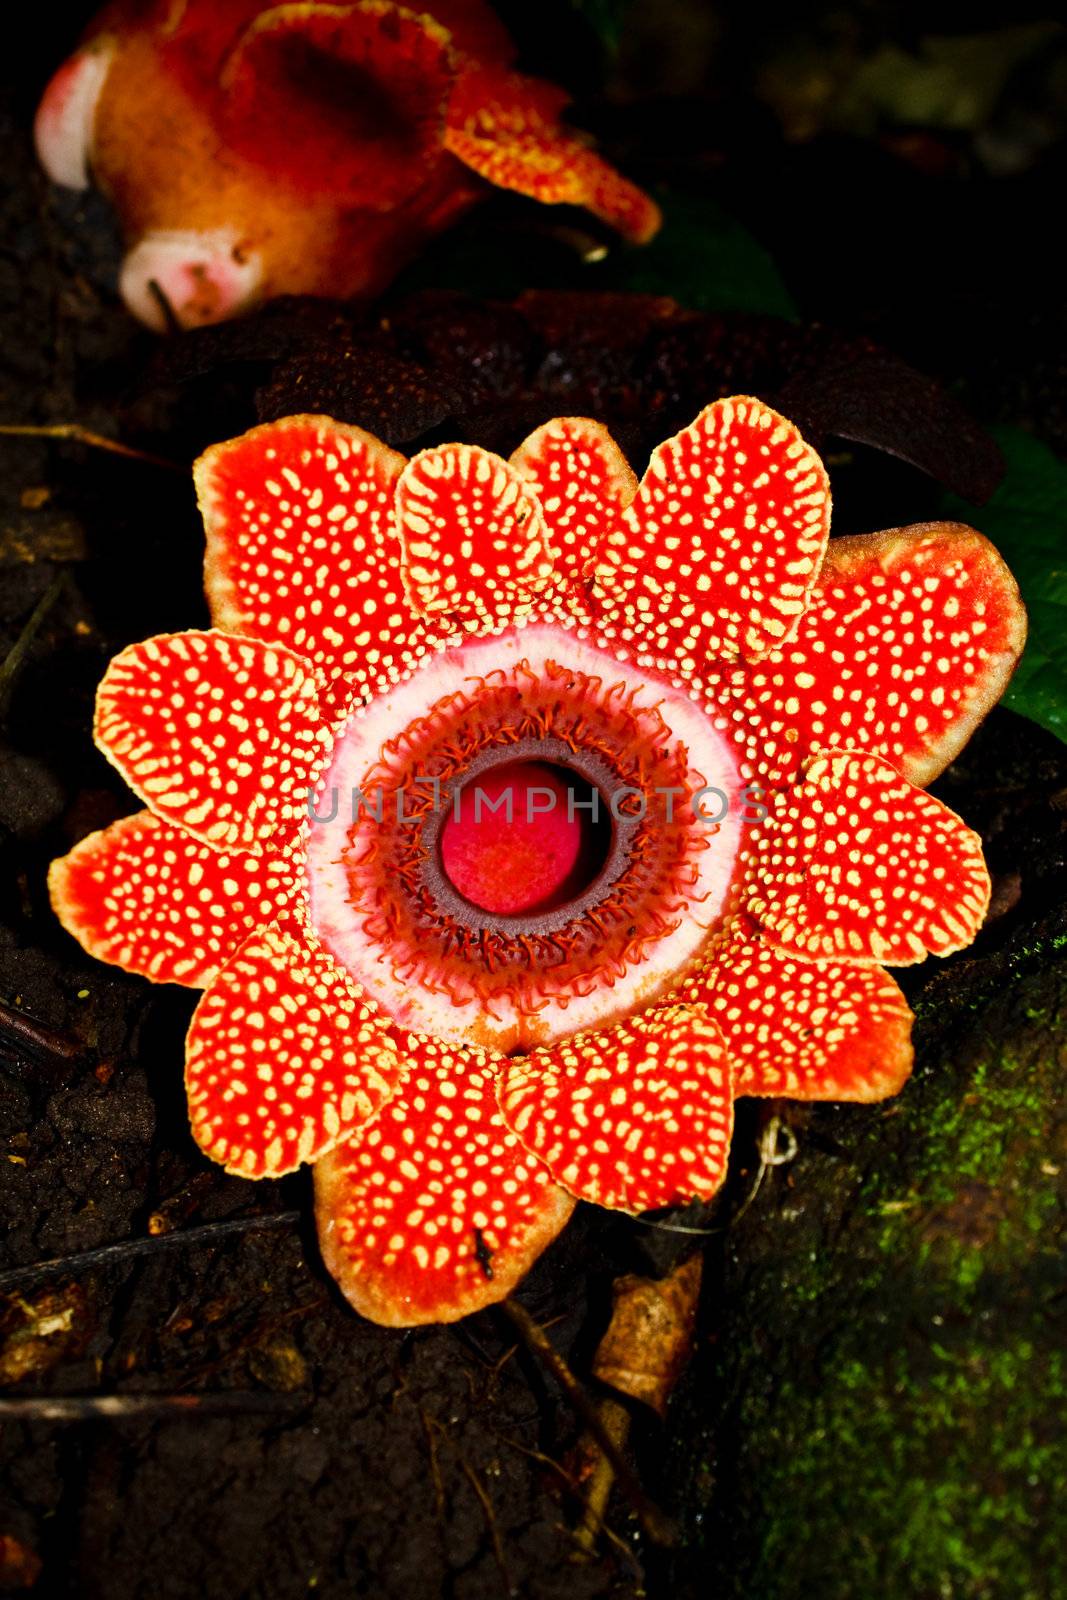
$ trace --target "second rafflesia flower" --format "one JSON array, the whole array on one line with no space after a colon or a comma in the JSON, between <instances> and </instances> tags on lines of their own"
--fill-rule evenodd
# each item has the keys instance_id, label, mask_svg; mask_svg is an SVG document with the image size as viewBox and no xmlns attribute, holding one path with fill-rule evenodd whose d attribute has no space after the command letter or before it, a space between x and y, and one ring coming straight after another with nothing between
<instances>
[{"instance_id":1,"label":"second rafflesia flower","mask_svg":"<svg viewBox=\"0 0 1067 1600\"><path fill-rule=\"evenodd\" d=\"M186 328L218 322L277 295L369 296L378 293L426 241L468 211L494 184L546 203L582 206L637 243L650 239L660 224L656 203L604 161L563 117L569 97L555 85L514 72L515 46L486 0L434 0L423 10L379 0L271 5L264 0L111 0L94 21L80 49L55 74L42 99L35 125L38 154L50 178L70 188L86 188L91 175L115 205L129 247L118 285L131 312L160 331L170 315Z\"/></svg>"},{"instance_id":2,"label":"second rafflesia flower","mask_svg":"<svg viewBox=\"0 0 1067 1600\"><path fill-rule=\"evenodd\" d=\"M314 416L289 417L209 450L197 465L214 629L149 639L115 658L99 691L96 738L148 808L85 840L52 870L53 903L92 953L155 979L205 988L186 1042L192 1129L205 1151L233 1171L258 1178L314 1161L323 1254L354 1307L389 1325L454 1319L505 1296L567 1219L577 1197L633 1213L714 1194L725 1176L735 1095L874 1100L897 1091L910 1070L910 1010L881 963L907 964L966 946L983 920L990 888L977 836L924 790L1003 690L1023 643L1024 617L1014 581L989 543L960 524L928 524L829 543L830 496L823 464L790 424L755 398L720 400L655 452L641 484L600 424L563 418L540 427L508 461L464 444L433 447L407 461L359 429Z\"/></svg>"}]
</instances>

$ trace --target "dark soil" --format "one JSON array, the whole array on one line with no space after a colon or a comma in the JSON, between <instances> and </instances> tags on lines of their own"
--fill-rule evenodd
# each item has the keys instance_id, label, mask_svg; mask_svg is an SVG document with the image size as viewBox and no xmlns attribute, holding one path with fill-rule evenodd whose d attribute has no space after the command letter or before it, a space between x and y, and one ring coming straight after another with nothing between
<instances>
[{"instance_id":1,"label":"dark soil","mask_svg":"<svg viewBox=\"0 0 1067 1600\"><path fill-rule=\"evenodd\" d=\"M182 1035L195 998L92 963L59 928L46 902L47 861L133 806L89 736L93 692L109 656L133 638L202 624L201 538L186 467L198 449L265 416L322 406L406 445L455 432L502 449L558 410L603 415L638 460L713 394L744 386L791 394L829 444L842 532L935 516L941 487L898 454L979 500L992 484L986 442L953 413L945 442L919 427L905 449L891 404L851 433L847 422L904 380L877 366L846 389L872 339L932 375L986 420L1009 420L1063 446L1061 266L1044 233L1059 209L1063 161L1054 153L1015 179L933 178L872 145L825 139L794 149L723 95L600 114L604 129L674 183L694 183L714 152L719 198L769 246L807 321L798 334L759 320L702 318L555 298L506 307L446 296L397 297L387 316L286 305L225 332L162 344L131 325L111 292L118 246L102 203L52 191L34 167L28 130L36 95L90 7L50 7L5 70L0 122L8 183L0 207L0 421L81 424L177 462L176 472L74 443L0 438L0 663L45 603L0 715L0 1127L4 1265L17 1269L108 1243L277 1214L278 1224L2 1286L0 1372L4 1396L253 1396L254 1411L71 1423L0 1422L0 1587L86 1600L336 1597L704 1597L1042 1600L1067 1593L1062 1516L1067 1460L1049 1413L1063 1402L1064 1059L1067 750L1031 724L999 711L937 789L985 838L1000 912L966 955L906 974L918 1015L919 1071L899 1101L882 1108L742 1108L730 1184L706 1225L705 1293L695 1357L663 1425L638 1418L634 1457L645 1488L678 1522L675 1548L650 1548L619 1498L596 1558L575 1560L571 1476L580 1426L557 1387L493 1311L455 1327L396 1333L364 1323L343 1304L317 1257L305 1177L256 1185L221 1174L190 1141L181 1088ZM694 1239L585 1209L526 1281L520 1297L581 1375L588 1367L620 1272L665 1270ZM590 287L577 259L523 237L512 247L553 290ZM777 1110L798 1141L797 1159L766 1173L751 1204L761 1129ZM505 200L469 226L506 237L515 211Z\"/></svg>"}]
</instances>

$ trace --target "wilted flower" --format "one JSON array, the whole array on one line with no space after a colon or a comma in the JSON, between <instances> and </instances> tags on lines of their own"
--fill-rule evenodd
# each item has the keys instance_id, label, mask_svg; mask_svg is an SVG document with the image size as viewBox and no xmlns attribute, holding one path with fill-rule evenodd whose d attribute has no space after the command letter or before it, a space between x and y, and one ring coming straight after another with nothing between
<instances>
[{"instance_id":1,"label":"wilted flower","mask_svg":"<svg viewBox=\"0 0 1067 1600\"><path fill-rule=\"evenodd\" d=\"M55 182L84 189L91 174L116 206L129 246L119 284L130 310L152 327L166 327L165 305L185 327L216 322L277 294L366 295L378 292L423 243L476 204L490 183L546 202L582 205L632 240L646 241L659 227L659 209L560 120L569 97L554 85L514 73L512 41L484 0L435 0L427 14L382 0L342 4L267 5L260 0L116 0L102 11L81 48L53 77L37 113L36 136L40 160Z\"/></svg>"}]
</instances>

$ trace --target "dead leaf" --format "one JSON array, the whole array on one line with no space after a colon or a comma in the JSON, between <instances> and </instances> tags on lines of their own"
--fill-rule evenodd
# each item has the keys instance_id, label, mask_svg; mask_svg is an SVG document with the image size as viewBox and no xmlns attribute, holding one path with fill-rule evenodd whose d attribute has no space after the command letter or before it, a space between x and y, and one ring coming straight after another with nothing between
<instances>
[{"instance_id":1,"label":"dead leaf","mask_svg":"<svg viewBox=\"0 0 1067 1600\"><path fill-rule=\"evenodd\" d=\"M663 1417L671 1393L691 1355L702 1269L702 1258L695 1254L663 1280L653 1280L631 1275L618 1279L614 1289L614 1307L611 1322L594 1358L593 1376L618 1391L645 1404Z\"/></svg>"},{"instance_id":2,"label":"dead leaf","mask_svg":"<svg viewBox=\"0 0 1067 1600\"><path fill-rule=\"evenodd\" d=\"M80 1353L88 1339L87 1304L84 1292L74 1284L60 1289L43 1289L33 1296L7 1295L0 1304L0 1384L15 1384L29 1377L38 1377L68 1357Z\"/></svg>"},{"instance_id":3,"label":"dead leaf","mask_svg":"<svg viewBox=\"0 0 1067 1600\"><path fill-rule=\"evenodd\" d=\"M42 1562L37 1553L10 1534L0 1534L0 1588L7 1590L31 1588L37 1581L42 1569Z\"/></svg>"}]
</instances>

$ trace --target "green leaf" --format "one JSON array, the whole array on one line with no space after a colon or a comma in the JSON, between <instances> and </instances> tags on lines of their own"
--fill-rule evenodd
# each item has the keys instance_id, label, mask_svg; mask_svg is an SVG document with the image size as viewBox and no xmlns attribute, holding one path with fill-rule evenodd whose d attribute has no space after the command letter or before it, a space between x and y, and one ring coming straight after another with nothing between
<instances>
[{"instance_id":1,"label":"green leaf","mask_svg":"<svg viewBox=\"0 0 1067 1600\"><path fill-rule=\"evenodd\" d=\"M1016 576L1029 614L1029 635L1026 649L1003 703L1067 741L1067 467L1046 445L1018 429L996 428L992 430L1004 454L1007 471L993 498L979 511L955 495L943 498L941 516L974 524L994 542Z\"/></svg>"},{"instance_id":2,"label":"green leaf","mask_svg":"<svg viewBox=\"0 0 1067 1600\"><path fill-rule=\"evenodd\" d=\"M620 41L625 14L633 0L570 0L571 8L582 17L607 50L616 51Z\"/></svg>"},{"instance_id":3,"label":"green leaf","mask_svg":"<svg viewBox=\"0 0 1067 1600\"><path fill-rule=\"evenodd\" d=\"M511 196L504 197L499 212L489 208L433 242L401 275L396 284L398 294L426 288L449 288L493 298L514 298L527 289L557 289L602 292L628 291L672 298L685 308L704 311L750 311L796 320L797 309L769 254L748 230L710 198L658 192L665 219L660 232L649 245L636 246L608 237L604 246L581 256L578 246L595 244L594 223L587 224L578 210L540 205Z\"/></svg>"},{"instance_id":4,"label":"green leaf","mask_svg":"<svg viewBox=\"0 0 1067 1600\"><path fill-rule=\"evenodd\" d=\"M721 209L714 199L680 194L659 195L665 216L661 231L649 245L611 254L599 278L598 287L670 296L689 309L711 311L743 310L796 319L798 310L768 252L744 226Z\"/></svg>"}]
</instances>

